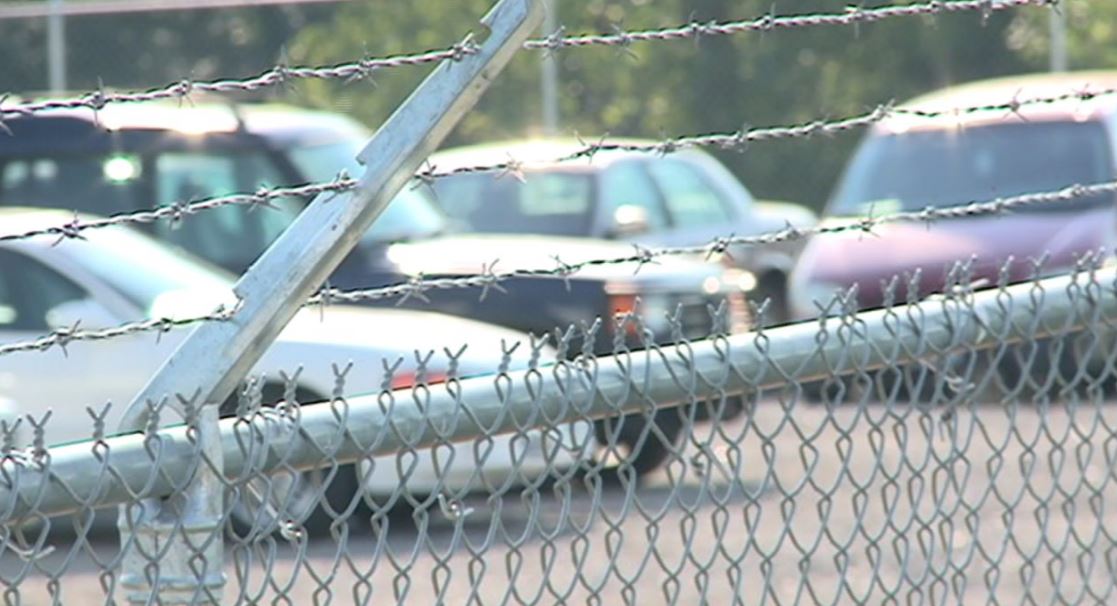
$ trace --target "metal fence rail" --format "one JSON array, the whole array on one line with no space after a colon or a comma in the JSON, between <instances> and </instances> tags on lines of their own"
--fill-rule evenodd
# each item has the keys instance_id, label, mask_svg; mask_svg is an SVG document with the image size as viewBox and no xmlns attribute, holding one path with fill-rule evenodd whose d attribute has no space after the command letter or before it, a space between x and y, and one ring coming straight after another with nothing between
<instances>
[{"instance_id":1,"label":"metal fence rail","mask_svg":"<svg viewBox=\"0 0 1117 606\"><path fill-rule=\"evenodd\" d=\"M31 446L18 449L15 428L6 425L0 466L0 517L4 530L0 576L10 598L25 602L100 603L125 599L134 582L117 571L121 561L139 559L157 587L160 575L206 580L180 588L177 599L226 602L357 603L446 601L453 603L617 602L686 603L1033 603L1106 602L1114 590L1114 538L1106 502L1115 497L1117 425L1113 404L1117 273L1087 261L1072 275L973 293L960 266L947 294L858 315L840 295L825 320L735 336L724 333L724 310L711 310L711 337L670 346L620 349L612 357L564 356L569 341L524 343L528 364L516 371L507 352L493 375L343 399L344 370L335 397L326 403L259 408L258 390L247 389L238 417L221 421L222 503L214 503L217 523L204 532L175 517L184 485L213 464L196 431L198 407L183 397L187 424L161 430L154 414L146 432L45 449L49 422L30 431ZM99 537L94 512L122 503L123 527L151 497L162 497L177 532L189 536L196 553L147 553L140 539ZM659 410L656 425L644 426L640 440L670 445L662 470L639 477L625 460L624 424ZM224 544L229 563L217 572L197 555L211 544ZM369 492L352 492L353 462Z\"/></svg>"}]
</instances>

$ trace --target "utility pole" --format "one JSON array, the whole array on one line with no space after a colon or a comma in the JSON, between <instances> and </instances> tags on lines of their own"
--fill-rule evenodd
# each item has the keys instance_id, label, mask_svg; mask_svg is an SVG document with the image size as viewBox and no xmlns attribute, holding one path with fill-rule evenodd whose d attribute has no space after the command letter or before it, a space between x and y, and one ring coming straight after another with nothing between
<instances>
[{"instance_id":1,"label":"utility pole","mask_svg":"<svg viewBox=\"0 0 1117 606\"><path fill-rule=\"evenodd\" d=\"M63 6L64 0L49 0L48 6L49 12L47 19L47 41L48 85L51 92L57 94L67 89L66 63L65 20L63 13Z\"/></svg>"},{"instance_id":2,"label":"utility pole","mask_svg":"<svg viewBox=\"0 0 1117 606\"><path fill-rule=\"evenodd\" d=\"M559 123L558 92L558 64L557 53L553 52L543 52L541 77L542 107L542 119L544 135L553 136L558 135ZM543 35L548 36L554 33L557 29L558 0L548 0L545 5L545 14L543 26Z\"/></svg>"},{"instance_id":3,"label":"utility pole","mask_svg":"<svg viewBox=\"0 0 1117 606\"><path fill-rule=\"evenodd\" d=\"M1055 72L1065 72L1068 68L1067 45L1067 18L1066 11L1069 0L1062 0L1061 4L1052 6L1050 10L1050 71Z\"/></svg>"}]
</instances>

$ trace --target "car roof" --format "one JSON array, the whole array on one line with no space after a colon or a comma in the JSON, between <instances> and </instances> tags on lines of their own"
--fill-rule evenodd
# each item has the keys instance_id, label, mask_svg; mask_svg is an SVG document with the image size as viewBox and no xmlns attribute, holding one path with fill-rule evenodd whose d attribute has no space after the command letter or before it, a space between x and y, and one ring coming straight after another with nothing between
<instances>
[{"instance_id":1,"label":"car roof","mask_svg":"<svg viewBox=\"0 0 1117 606\"><path fill-rule=\"evenodd\" d=\"M31 231L63 226L76 220L84 222L100 218L91 215L77 214L71 211L57 209L30 207L6 206L0 206L0 238L24 233Z\"/></svg>"},{"instance_id":2,"label":"car roof","mask_svg":"<svg viewBox=\"0 0 1117 606\"><path fill-rule=\"evenodd\" d=\"M53 120L82 123L101 131L163 131L190 135L247 132L282 142L300 140L316 136L337 137L356 133L367 136L368 130L355 120L341 113L300 108L280 103L221 103L213 101L194 103L179 103L171 100L136 104L110 104L95 112L90 108L58 109L40 112L32 116L16 117L7 121L12 128L18 129L21 120L41 122Z\"/></svg>"},{"instance_id":3,"label":"car roof","mask_svg":"<svg viewBox=\"0 0 1117 606\"><path fill-rule=\"evenodd\" d=\"M587 159L560 163L558 160L582 151L593 142L570 138L540 138L536 139L518 139L467 146L448 148L431 155L430 162L436 170L447 171L472 166L493 166L513 160L526 168L538 170L561 166L564 171L592 171L601 170L618 161L634 158L648 158L648 152L621 150L603 150L592 154L592 162ZM655 140L630 138L608 138L607 143L614 144L648 146L661 143ZM700 154L699 150L681 150L675 154Z\"/></svg>"},{"instance_id":4,"label":"car roof","mask_svg":"<svg viewBox=\"0 0 1117 606\"><path fill-rule=\"evenodd\" d=\"M1085 98L1088 94L1117 90L1117 71L1079 71L1075 72L1020 75L977 81L941 89L912 99L898 106L897 109L930 112L949 112L945 116L930 118L900 114L892 116L877 126L877 130L885 132L903 132L909 130L927 130L973 126L1002 122L1007 118L1017 121L1098 121L1117 112L1117 94L1101 95ZM1004 107L1015 102L1064 97L1052 102L1020 106L1015 112ZM986 107L999 106L994 109L964 113L949 113L959 108Z\"/></svg>"}]
</instances>

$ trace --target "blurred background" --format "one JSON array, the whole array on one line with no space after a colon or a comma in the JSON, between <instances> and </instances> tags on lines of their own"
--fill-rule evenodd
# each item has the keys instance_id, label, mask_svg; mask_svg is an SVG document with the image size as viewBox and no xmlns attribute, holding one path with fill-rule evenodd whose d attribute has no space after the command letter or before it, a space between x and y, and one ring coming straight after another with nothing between
<instances>
[{"instance_id":1,"label":"blurred background","mask_svg":"<svg viewBox=\"0 0 1117 606\"><path fill-rule=\"evenodd\" d=\"M614 53L558 53L557 134L665 136L696 132L737 130L746 119L751 126L776 125L858 113L885 101L899 101L940 87L981 78L1047 70L1051 67L1053 22L1065 21L1066 56L1053 58L1057 67L1073 69L1105 68L1117 64L1117 3L1107 0L1063 0L1061 16L1034 10L997 12L982 23L971 14L946 15L933 19L894 19L857 28L810 28L773 35L730 36L669 44L650 44ZM348 1L290 5L73 16L65 17L66 87L71 90L147 88L187 78L198 80L251 75L280 63L316 65L452 45L489 6L489 0L414 0L407 2ZM849 2L829 0L558 0L556 21L570 33L605 32L669 26L688 21L734 20L764 15L843 10ZM761 198L794 201L819 211L860 134L853 132L823 146L811 141L778 141L744 153L714 152ZM446 146L541 133L542 52L522 54L451 137ZM389 70L368 83L303 82L264 93L269 99L344 112L375 128L426 73L425 69ZM47 18L0 18L0 87L16 93L48 90ZM2 9L28 5L4 0Z\"/></svg>"}]
</instances>

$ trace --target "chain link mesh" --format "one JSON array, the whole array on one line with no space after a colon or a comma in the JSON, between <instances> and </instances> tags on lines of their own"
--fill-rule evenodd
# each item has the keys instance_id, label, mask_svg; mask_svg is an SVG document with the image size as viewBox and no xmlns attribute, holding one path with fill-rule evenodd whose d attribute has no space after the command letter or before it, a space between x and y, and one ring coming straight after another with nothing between
<instances>
[{"instance_id":1,"label":"chain link mesh","mask_svg":"<svg viewBox=\"0 0 1117 606\"><path fill-rule=\"evenodd\" d=\"M289 376L278 403L265 401L262 381L249 381L221 423L221 459L216 460L197 438L201 404L180 396L177 422L165 403L152 403L144 434L106 436L107 408L90 411L95 431L88 442L48 448L49 416L3 424L0 464L0 577L7 603L125 603L141 581L154 585L175 575L204 579L167 603L739 603L743 604L934 603L1056 604L1110 602L1116 585L1117 545L1109 502L1117 496L1117 374L1114 367L1115 273L1087 258L1073 275L976 291L964 265L952 271L947 292L900 304L902 283L894 280L885 310L858 312L855 291L836 295L818 321L731 335L725 307L711 309L705 338L689 340L680 315L673 315L671 343L642 343L643 323L636 315L617 319L615 355L601 357L575 346L576 329L552 339L505 345L491 375L467 378L459 371L468 349L421 355L413 388L392 390L395 368L385 363L381 393L346 397L347 365L334 365L336 386L328 402L298 402L298 372ZM188 540L152 549L139 529L118 539L111 526L116 514L139 521L150 498L163 498L163 524ZM225 497L213 526L184 515L184 486L205 469L219 477ZM144 558L147 580L122 578L118 571L125 558ZM224 569L213 571L205 554L215 543L225 549Z\"/></svg>"}]
</instances>

